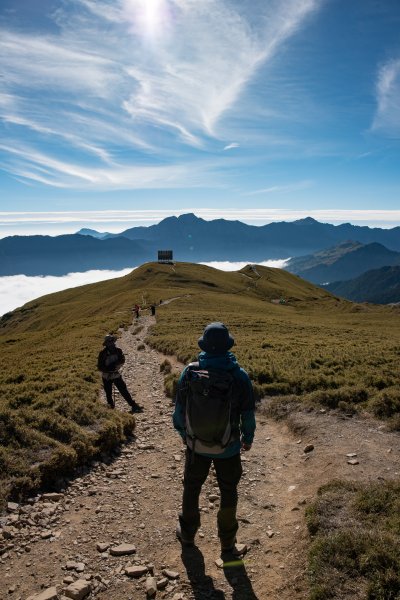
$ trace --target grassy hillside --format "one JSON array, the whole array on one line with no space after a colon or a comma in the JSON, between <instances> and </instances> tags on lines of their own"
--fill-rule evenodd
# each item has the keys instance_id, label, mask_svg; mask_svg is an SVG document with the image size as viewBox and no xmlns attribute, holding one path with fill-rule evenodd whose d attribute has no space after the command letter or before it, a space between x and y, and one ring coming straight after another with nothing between
<instances>
[{"instance_id":1,"label":"grassy hillside","mask_svg":"<svg viewBox=\"0 0 400 600\"><path fill-rule=\"evenodd\" d=\"M166 354L175 354L184 362L193 359L198 351L197 340L206 324L213 320L223 320L230 328L236 340L235 353L254 381L259 396L274 396L285 399L353 411L365 408L379 417L390 417L394 427L399 427L400 398L399 385L400 381L399 358L400 354L399 309L369 305L358 305L339 299L285 271L257 266L255 272L250 266L237 273L219 273L206 267L183 265L178 268L179 279L187 281L187 295L170 305L167 310L159 311L158 321L148 341Z\"/></svg>"},{"instance_id":2,"label":"grassy hillside","mask_svg":"<svg viewBox=\"0 0 400 600\"><path fill-rule=\"evenodd\" d=\"M0 352L3 368L0 374L1 397L0 402L0 486L4 497L10 494L15 497L44 482L50 482L124 439L134 428L134 418L128 415L109 411L98 400L100 381L96 368L96 360L104 334L126 326L132 319L131 308L136 302L142 305L169 299L176 300L159 308L149 343L168 354L175 354L185 361L196 356L198 349L196 342L205 325L212 320L223 320L230 328L237 342L234 349L240 361L253 377L259 394L353 410L357 406L362 406L383 417L399 418L399 360L400 350L399 313L395 308L353 305L282 270L248 266L240 272L226 273L204 266L181 262L173 266L148 263L122 278L85 286L46 296L4 316L0 322Z\"/></svg>"}]
</instances>

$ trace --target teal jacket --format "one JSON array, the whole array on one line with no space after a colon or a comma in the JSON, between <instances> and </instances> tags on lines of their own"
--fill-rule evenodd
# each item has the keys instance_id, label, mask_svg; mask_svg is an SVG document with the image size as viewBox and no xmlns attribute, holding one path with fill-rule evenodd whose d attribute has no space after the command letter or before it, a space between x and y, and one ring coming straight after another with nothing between
<instances>
[{"instance_id":1,"label":"teal jacket","mask_svg":"<svg viewBox=\"0 0 400 600\"><path fill-rule=\"evenodd\" d=\"M240 367L233 353L229 352L219 355L209 354L205 352L201 352L198 356L200 368L204 369L208 368L226 370L230 371L241 387L243 392L239 400L239 419L240 439L232 441L226 448L224 452L218 455L202 453L205 456L221 458L228 458L240 453L241 443L252 444L256 427L255 418L255 402L252 384L248 375L245 370ZM185 367L178 382L173 419L174 427L185 441L186 438L185 420L185 399L183 393L185 378L188 367Z\"/></svg>"}]
</instances>

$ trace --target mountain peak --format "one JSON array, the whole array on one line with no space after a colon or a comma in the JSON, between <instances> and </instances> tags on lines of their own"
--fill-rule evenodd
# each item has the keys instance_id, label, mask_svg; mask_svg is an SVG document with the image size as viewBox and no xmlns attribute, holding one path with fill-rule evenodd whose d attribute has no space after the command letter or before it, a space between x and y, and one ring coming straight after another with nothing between
<instances>
[{"instance_id":1,"label":"mountain peak","mask_svg":"<svg viewBox=\"0 0 400 600\"><path fill-rule=\"evenodd\" d=\"M185 223L193 223L202 220L193 213L186 213L178 216L178 221Z\"/></svg>"},{"instance_id":2,"label":"mountain peak","mask_svg":"<svg viewBox=\"0 0 400 600\"><path fill-rule=\"evenodd\" d=\"M293 223L297 225L307 225L320 224L318 221L311 217L305 217L305 218L294 221Z\"/></svg>"}]
</instances>

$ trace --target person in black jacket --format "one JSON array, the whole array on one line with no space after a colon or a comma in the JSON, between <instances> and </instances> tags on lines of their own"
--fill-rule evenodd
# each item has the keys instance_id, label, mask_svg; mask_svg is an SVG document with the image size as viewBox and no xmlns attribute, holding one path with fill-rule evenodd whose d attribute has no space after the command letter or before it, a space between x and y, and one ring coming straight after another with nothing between
<instances>
[{"instance_id":1,"label":"person in black jacket","mask_svg":"<svg viewBox=\"0 0 400 600\"><path fill-rule=\"evenodd\" d=\"M136 403L132 398L122 377L119 371L120 367L125 363L125 357L121 349L115 346L117 337L111 335L106 335L103 343L104 349L100 351L98 358L98 368L102 373L102 377L103 385L109 407L115 408L113 397L112 388L113 384L116 386L122 396L128 403L134 413L142 412L143 408Z\"/></svg>"},{"instance_id":2,"label":"person in black jacket","mask_svg":"<svg viewBox=\"0 0 400 600\"><path fill-rule=\"evenodd\" d=\"M193 546L196 533L200 525L199 495L213 463L220 492L220 505L217 517L218 532L222 552L236 552L236 534L238 530L237 510L238 498L237 489L242 473L240 452L251 450L256 426L255 417L255 403L253 387L248 374L239 365L234 355L230 350L235 342L225 325L220 322L213 322L206 327L198 342L201 352L198 357L198 362L185 367L178 382L173 421L174 427L181 437L186 447L186 456L183 486L182 508L176 530L176 535L183 545ZM227 444L218 448L218 443L213 448L211 444L205 445L200 438L191 437L188 405L191 374L194 369L200 369L197 373L221 375L231 374L232 383L232 418L233 426L231 438ZM211 418L209 409L204 414L206 420Z\"/></svg>"}]
</instances>

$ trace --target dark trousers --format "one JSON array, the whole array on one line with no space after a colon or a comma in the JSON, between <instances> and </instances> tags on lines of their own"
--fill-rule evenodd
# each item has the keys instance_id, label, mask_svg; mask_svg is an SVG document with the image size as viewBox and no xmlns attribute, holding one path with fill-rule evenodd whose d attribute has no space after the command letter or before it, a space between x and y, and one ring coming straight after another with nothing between
<instances>
[{"instance_id":1,"label":"dark trousers","mask_svg":"<svg viewBox=\"0 0 400 600\"><path fill-rule=\"evenodd\" d=\"M213 463L215 470L220 491L220 507L217 515L218 533L222 543L229 543L234 540L238 527L236 514L238 499L237 487L242 474L242 468L240 454L227 458L211 458L194 453L188 448L186 452L186 458L184 476L184 485L182 505L182 511L179 517L182 532L188 537L194 536L200 525L199 496L203 484L207 478L211 464Z\"/></svg>"},{"instance_id":2,"label":"dark trousers","mask_svg":"<svg viewBox=\"0 0 400 600\"><path fill-rule=\"evenodd\" d=\"M113 384L115 385L122 396L127 402L131 407L134 406L134 402L132 398L122 377L122 376L111 380L103 379L103 385L107 400L108 405L114 408L114 403L113 399L112 388Z\"/></svg>"}]
</instances>

